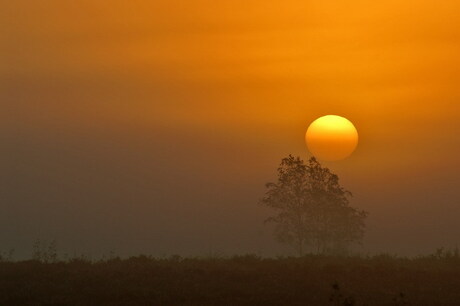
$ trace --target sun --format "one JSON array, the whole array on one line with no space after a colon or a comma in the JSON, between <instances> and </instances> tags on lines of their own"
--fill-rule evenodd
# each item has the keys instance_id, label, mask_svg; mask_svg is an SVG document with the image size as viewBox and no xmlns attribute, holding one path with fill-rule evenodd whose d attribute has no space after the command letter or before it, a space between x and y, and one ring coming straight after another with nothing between
<instances>
[{"instance_id":1,"label":"sun","mask_svg":"<svg viewBox=\"0 0 460 306\"><path fill-rule=\"evenodd\" d=\"M358 144L358 134L357 130L351 121L343 117L334 115L327 115L317 119L310 124L305 136L308 149L315 157L321 160L328 161L336 161L344 159L350 156L355 150Z\"/></svg>"}]
</instances>

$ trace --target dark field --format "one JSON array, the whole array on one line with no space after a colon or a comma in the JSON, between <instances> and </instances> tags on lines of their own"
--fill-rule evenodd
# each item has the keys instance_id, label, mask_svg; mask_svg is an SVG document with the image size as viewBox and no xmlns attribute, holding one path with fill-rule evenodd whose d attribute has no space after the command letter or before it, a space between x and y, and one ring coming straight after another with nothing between
<instances>
[{"instance_id":1,"label":"dark field","mask_svg":"<svg viewBox=\"0 0 460 306\"><path fill-rule=\"evenodd\" d=\"M40 261L0 262L0 305L370 305L460 305L460 257L456 254L439 252L435 255L411 259L398 258L382 255L369 258L310 256L294 258L262 259L251 255L228 258L211 258L201 259L173 257L166 259L158 259L141 256L122 260L117 258L94 262L82 259L75 259L64 262L45 263Z\"/></svg>"}]
</instances>

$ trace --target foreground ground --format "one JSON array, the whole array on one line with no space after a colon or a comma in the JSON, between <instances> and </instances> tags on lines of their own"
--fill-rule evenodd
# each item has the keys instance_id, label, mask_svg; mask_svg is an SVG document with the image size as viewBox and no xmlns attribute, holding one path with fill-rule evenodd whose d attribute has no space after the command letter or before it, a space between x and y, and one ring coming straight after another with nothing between
<instances>
[{"instance_id":1,"label":"foreground ground","mask_svg":"<svg viewBox=\"0 0 460 306\"><path fill-rule=\"evenodd\" d=\"M38 261L0 262L0 305L370 305L460 305L460 259L458 255L440 254L416 259L404 259L387 256L378 256L370 258L343 258L312 256L298 258L261 259L255 256L242 256L230 258L184 259L177 257L166 259L157 259L141 256L123 260L117 258L98 262L91 262L81 259L76 259L65 262L45 263Z\"/></svg>"}]
</instances>

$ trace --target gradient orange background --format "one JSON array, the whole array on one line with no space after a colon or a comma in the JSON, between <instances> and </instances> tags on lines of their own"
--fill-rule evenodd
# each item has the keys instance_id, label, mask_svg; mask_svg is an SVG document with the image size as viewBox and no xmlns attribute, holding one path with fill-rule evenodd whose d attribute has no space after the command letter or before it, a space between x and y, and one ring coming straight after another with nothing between
<instances>
[{"instance_id":1,"label":"gradient orange background","mask_svg":"<svg viewBox=\"0 0 460 306\"><path fill-rule=\"evenodd\" d=\"M362 251L384 251L414 254L429 252L440 246L458 245L460 206L457 194L460 181L459 91L460 73L460 3L456 1L245 1L50 1L0 0L0 105L1 189L0 240L3 245L27 250L35 239L57 239L63 249L102 253L113 249L121 255L134 253L183 254L258 252L266 255L281 251L262 222L268 213L256 204L266 181L273 180L280 159L290 153L308 158L303 136L310 122L323 115L334 114L350 118L360 133L360 144L351 159L326 165L340 175L343 185L355 194L353 205L369 211L368 232Z\"/></svg>"}]
</instances>

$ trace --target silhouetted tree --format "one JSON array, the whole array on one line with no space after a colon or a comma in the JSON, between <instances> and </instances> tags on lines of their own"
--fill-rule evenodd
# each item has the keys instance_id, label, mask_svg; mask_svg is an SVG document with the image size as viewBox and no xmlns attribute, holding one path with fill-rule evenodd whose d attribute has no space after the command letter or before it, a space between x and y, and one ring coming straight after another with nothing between
<instances>
[{"instance_id":1,"label":"silhouetted tree","mask_svg":"<svg viewBox=\"0 0 460 306\"><path fill-rule=\"evenodd\" d=\"M278 170L278 181L274 183L266 183L267 191L265 197L260 201L265 205L275 210L276 214L265 221L275 223L275 234L279 241L291 245L302 255L306 247L313 247L317 253L343 253L352 242L359 242L364 234L366 212L358 210L349 206L349 198L353 195L348 191L340 186L338 176L332 173L329 169L324 167L312 156L306 165L300 158L290 155L283 159Z\"/></svg>"}]
</instances>

